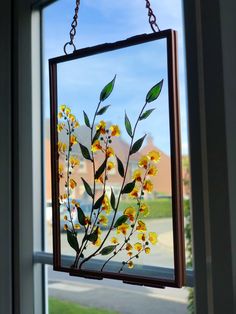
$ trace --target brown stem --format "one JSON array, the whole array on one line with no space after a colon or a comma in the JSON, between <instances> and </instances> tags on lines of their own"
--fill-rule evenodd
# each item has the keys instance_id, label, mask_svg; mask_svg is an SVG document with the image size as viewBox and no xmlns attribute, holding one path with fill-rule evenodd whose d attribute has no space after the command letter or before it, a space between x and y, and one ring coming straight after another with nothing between
<instances>
[{"instance_id":1,"label":"brown stem","mask_svg":"<svg viewBox=\"0 0 236 314\"><path fill-rule=\"evenodd\" d=\"M70 204L69 196L70 196L69 182L70 176L70 169L69 171L70 164L70 160L71 144L71 134L72 132L70 126L70 122L68 118L67 117L68 130L69 140L69 144L67 158L67 183L66 181L67 187L67 207L70 217L70 221L72 226L73 232L76 236L76 232L75 230L73 221L71 213Z\"/></svg>"},{"instance_id":2,"label":"brown stem","mask_svg":"<svg viewBox=\"0 0 236 314\"><path fill-rule=\"evenodd\" d=\"M67 209L69 213L70 219L71 224L74 235L76 236L77 242L78 244L77 234L75 230L75 229L71 213L70 204L70 198L69 200L70 194L69 184L70 176L70 169L69 171L70 165L70 160L71 144L71 137L72 131L70 126L70 122L68 118L66 117L67 122L68 126L68 130L67 130L69 137L68 136L69 142L68 148L67 161L67 179L66 183L67 187ZM75 259L74 264L75 265L78 254L78 252L77 251ZM79 244L78 245L79 247Z\"/></svg>"},{"instance_id":3,"label":"brown stem","mask_svg":"<svg viewBox=\"0 0 236 314\"><path fill-rule=\"evenodd\" d=\"M145 250L145 246L143 249L138 252L138 253L131 257L125 262L124 263L118 272L119 274L122 270L123 271L124 266L128 264L128 262L137 257L138 256L139 258L139 255Z\"/></svg>"},{"instance_id":4,"label":"brown stem","mask_svg":"<svg viewBox=\"0 0 236 314\"><path fill-rule=\"evenodd\" d=\"M119 253L124 247L128 242L127 243L127 239L129 241L132 236L133 235L135 231L134 229L140 214L140 210L141 200L143 192L143 184L140 192L140 196L137 198L138 206L139 206L133 226L130 232L130 233L127 238L118 250L115 255L112 255L103 265L101 269L102 272L107 263ZM148 169L147 169L144 175L143 182L145 181L147 175Z\"/></svg>"},{"instance_id":5,"label":"brown stem","mask_svg":"<svg viewBox=\"0 0 236 314\"><path fill-rule=\"evenodd\" d=\"M103 194L101 195L105 195L106 182L107 170L107 166L106 164L105 172L105 176L103 188ZM92 232L95 226L99 216L100 212L101 214L101 210L99 211L98 209L98 212L96 216L95 220L92 226L91 227L91 232ZM86 240L85 242L84 240L83 247L81 249L81 254L83 253L84 249L86 246L88 242L88 240ZM105 153L106 152L108 144L106 141ZM107 156L106 158L106 163L107 161Z\"/></svg>"},{"instance_id":6,"label":"brown stem","mask_svg":"<svg viewBox=\"0 0 236 314\"><path fill-rule=\"evenodd\" d=\"M92 254L83 260L79 266L80 270L82 266L82 265L90 259L96 255L103 246L107 239L110 233L113 228L113 223L114 225L115 220L119 205L120 200L122 193L122 191L124 187L127 174L129 164L131 149L133 144L134 138L134 137L139 120L147 104L147 102L146 102L143 107L135 124L131 140L128 156L127 160L126 167L122 184L118 198L116 207L114 213L113 219L112 220L111 225L106 235L98 249Z\"/></svg>"},{"instance_id":7,"label":"brown stem","mask_svg":"<svg viewBox=\"0 0 236 314\"><path fill-rule=\"evenodd\" d=\"M105 152L105 157L106 165L104 175L103 191L102 195L106 196L105 195L106 186L107 176L107 162L108 158L107 158L106 154L108 147L108 141L106 141ZM98 210L98 212L96 216L95 220L93 224L92 229L92 231L95 226L99 216L101 212L101 210Z\"/></svg>"},{"instance_id":8,"label":"brown stem","mask_svg":"<svg viewBox=\"0 0 236 314\"><path fill-rule=\"evenodd\" d=\"M93 179L94 177L93 186L93 194L91 211L90 216L90 222L91 220L92 214L93 214L95 198L95 191L96 187L95 174L96 170L95 167L95 163L93 151L91 149L91 156L93 167ZM78 262L81 255L87 242L86 238L88 233L89 225L89 223L87 227L86 226L84 237L83 237L80 249L76 257L75 265L73 266L77 267L78 266ZM102 101L100 101L97 106L93 119L91 127L90 140L92 145L93 136L93 132L95 121L101 102Z\"/></svg>"}]
</instances>

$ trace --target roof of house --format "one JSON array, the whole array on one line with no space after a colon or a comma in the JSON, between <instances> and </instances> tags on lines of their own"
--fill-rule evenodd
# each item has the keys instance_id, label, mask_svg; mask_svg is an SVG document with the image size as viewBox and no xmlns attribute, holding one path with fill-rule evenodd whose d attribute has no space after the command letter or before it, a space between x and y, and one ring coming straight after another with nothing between
<instances>
[{"instance_id":1,"label":"roof of house","mask_svg":"<svg viewBox=\"0 0 236 314\"><path fill-rule=\"evenodd\" d=\"M123 162L126 162L128 154L129 148L129 143L127 143L121 136L119 137L113 137L111 146L113 147L116 154ZM87 126L83 125L82 124L79 128L75 129L75 135L76 135L79 142L88 148L89 148L91 144L90 137L90 130ZM48 118L45 123L45 135L46 139L50 140L50 122ZM68 142L68 137L66 133L67 132L61 132L59 135L59 140L66 143ZM140 158L141 152L137 152L137 153L131 156L131 160L137 160ZM78 148L79 150L79 154L81 155L80 147L79 149L78 146L76 146L72 147L72 153L78 153ZM107 126L112 125L108 121Z\"/></svg>"}]
</instances>

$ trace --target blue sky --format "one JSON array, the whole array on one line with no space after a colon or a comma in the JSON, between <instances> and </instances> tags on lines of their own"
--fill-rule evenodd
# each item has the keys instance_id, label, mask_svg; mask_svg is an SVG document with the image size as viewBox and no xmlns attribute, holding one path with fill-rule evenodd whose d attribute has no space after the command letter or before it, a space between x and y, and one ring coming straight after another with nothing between
<instances>
[{"instance_id":1,"label":"blue sky","mask_svg":"<svg viewBox=\"0 0 236 314\"><path fill-rule=\"evenodd\" d=\"M97 102L101 88L117 73L117 82L113 93L107 103L113 106L105 118L112 121L110 113L117 124L122 124L123 120L122 114L126 109L133 123L149 88L162 78L166 79L165 61L166 63L165 44L164 40L162 43L153 43L135 50L129 48L125 53L118 52L107 55L99 55L93 58L75 61L70 64L64 64L59 67L59 102L66 103L74 109L81 120L81 113L86 107L89 115L91 116ZM148 23L147 13L144 0L127 1L123 0L116 1L108 0L82 0L79 15L79 22L75 42L77 49L107 42L112 42L139 34L152 32ZM44 10L44 32L45 98L45 115L49 116L48 77L48 59L63 54L63 46L69 39L70 24L73 16L75 1L69 0L60 0ZM181 1L173 0L163 2L152 0L152 6L158 20L159 27L163 29L172 28L178 30L179 59L180 97L181 109L182 151L185 155L188 151L187 138L186 107L186 91L183 34ZM164 84L162 96L149 108L158 107L151 118L140 125L137 136L142 135L147 132L154 137L156 145L165 152L169 153L169 145L167 97L168 86ZM85 96L87 104L84 104L85 95L83 95L84 85L88 88L89 84L94 87L93 94ZM142 64L138 68L137 64Z\"/></svg>"}]
</instances>

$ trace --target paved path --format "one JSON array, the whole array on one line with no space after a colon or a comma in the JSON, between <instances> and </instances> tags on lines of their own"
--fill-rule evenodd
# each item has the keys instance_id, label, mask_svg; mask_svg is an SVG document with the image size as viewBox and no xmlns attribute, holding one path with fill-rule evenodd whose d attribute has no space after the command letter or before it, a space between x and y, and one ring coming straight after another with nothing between
<instances>
[{"instance_id":1,"label":"paved path","mask_svg":"<svg viewBox=\"0 0 236 314\"><path fill-rule=\"evenodd\" d=\"M61 299L77 302L85 306L110 309L116 311L121 314L187 314L187 289L173 289L169 288L163 289L156 289L152 288L127 285L114 280L107 280L97 281L80 278L69 277L65 274L54 272L50 266L48 275L49 279L49 295Z\"/></svg>"},{"instance_id":2,"label":"paved path","mask_svg":"<svg viewBox=\"0 0 236 314\"><path fill-rule=\"evenodd\" d=\"M61 299L70 300L86 306L99 307L114 310L121 314L187 314L187 297L188 293L187 289L173 289L169 288L163 289L159 289L127 285L115 280L107 280L97 281L74 277L71 277L67 274L55 272L49 267L48 277L49 281L49 295ZM173 266L173 251L172 228L172 219L159 219L158 221L154 220L147 220L149 225L149 229L155 230L159 235L159 243L155 250L148 257L148 264L152 265L169 266ZM62 237L62 247L67 253L71 253L64 234ZM50 240L52 239L50 233L48 239L48 251L51 250Z\"/></svg>"}]
</instances>

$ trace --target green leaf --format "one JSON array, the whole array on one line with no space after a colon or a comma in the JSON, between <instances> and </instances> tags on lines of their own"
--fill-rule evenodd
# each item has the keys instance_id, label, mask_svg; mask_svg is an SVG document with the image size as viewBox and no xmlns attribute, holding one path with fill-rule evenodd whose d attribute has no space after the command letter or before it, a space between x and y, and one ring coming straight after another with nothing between
<instances>
[{"instance_id":1,"label":"green leaf","mask_svg":"<svg viewBox=\"0 0 236 314\"><path fill-rule=\"evenodd\" d=\"M83 208L77 207L78 220L81 225L84 226L85 224L85 218L86 218L84 213L82 209Z\"/></svg>"},{"instance_id":2,"label":"green leaf","mask_svg":"<svg viewBox=\"0 0 236 314\"><path fill-rule=\"evenodd\" d=\"M79 251L79 246L77 238L68 228L67 230L67 240L70 246L77 252Z\"/></svg>"},{"instance_id":3,"label":"green leaf","mask_svg":"<svg viewBox=\"0 0 236 314\"><path fill-rule=\"evenodd\" d=\"M126 194L129 193L134 189L135 185L135 180L133 180L133 181L125 185L125 186L122 191L122 194Z\"/></svg>"},{"instance_id":4,"label":"green leaf","mask_svg":"<svg viewBox=\"0 0 236 314\"><path fill-rule=\"evenodd\" d=\"M107 255L113 252L116 247L116 245L111 245L104 247L100 252L101 255Z\"/></svg>"},{"instance_id":5,"label":"green leaf","mask_svg":"<svg viewBox=\"0 0 236 314\"><path fill-rule=\"evenodd\" d=\"M150 117L150 114L156 109L154 108L152 109L150 109L144 112L139 119L140 121L146 119L149 115Z\"/></svg>"},{"instance_id":6,"label":"green leaf","mask_svg":"<svg viewBox=\"0 0 236 314\"><path fill-rule=\"evenodd\" d=\"M125 114L125 124L126 130L129 136L132 137L132 127L129 119L126 113Z\"/></svg>"},{"instance_id":7,"label":"green leaf","mask_svg":"<svg viewBox=\"0 0 236 314\"><path fill-rule=\"evenodd\" d=\"M136 141L133 145L131 149L130 154L131 155L137 152L141 147L146 136L145 134L143 137Z\"/></svg>"},{"instance_id":8,"label":"green leaf","mask_svg":"<svg viewBox=\"0 0 236 314\"><path fill-rule=\"evenodd\" d=\"M124 177L124 167L122 161L116 156L118 167L118 171L121 177Z\"/></svg>"},{"instance_id":9,"label":"green leaf","mask_svg":"<svg viewBox=\"0 0 236 314\"><path fill-rule=\"evenodd\" d=\"M101 115L105 113L110 106L111 105L108 105L103 107L97 112L96 116L97 115Z\"/></svg>"},{"instance_id":10,"label":"green leaf","mask_svg":"<svg viewBox=\"0 0 236 314\"><path fill-rule=\"evenodd\" d=\"M99 209L101 207L104 197L104 193L102 196L98 198L93 207L95 209Z\"/></svg>"},{"instance_id":11,"label":"green leaf","mask_svg":"<svg viewBox=\"0 0 236 314\"><path fill-rule=\"evenodd\" d=\"M82 154L85 159L90 160L91 160L90 154L88 148L82 144L80 143L79 143L81 151Z\"/></svg>"},{"instance_id":12,"label":"green leaf","mask_svg":"<svg viewBox=\"0 0 236 314\"><path fill-rule=\"evenodd\" d=\"M93 138L92 143L92 144L99 138L100 134L100 130L97 130Z\"/></svg>"},{"instance_id":13,"label":"green leaf","mask_svg":"<svg viewBox=\"0 0 236 314\"><path fill-rule=\"evenodd\" d=\"M82 180L86 191L89 196L93 197L93 193L91 188L89 184L81 177Z\"/></svg>"},{"instance_id":14,"label":"green leaf","mask_svg":"<svg viewBox=\"0 0 236 314\"><path fill-rule=\"evenodd\" d=\"M84 117L84 121L86 126L90 128L91 128L89 119L86 113L84 112L86 111L83 111Z\"/></svg>"},{"instance_id":15,"label":"green leaf","mask_svg":"<svg viewBox=\"0 0 236 314\"><path fill-rule=\"evenodd\" d=\"M98 226L95 231L92 233L86 236L86 240L87 240L93 243L97 241L98 237Z\"/></svg>"},{"instance_id":16,"label":"green leaf","mask_svg":"<svg viewBox=\"0 0 236 314\"><path fill-rule=\"evenodd\" d=\"M101 176L104 171L106 167L107 161L107 157L98 169L95 174L95 179L97 179Z\"/></svg>"},{"instance_id":17,"label":"green leaf","mask_svg":"<svg viewBox=\"0 0 236 314\"><path fill-rule=\"evenodd\" d=\"M147 94L146 98L146 102L149 103L150 103L156 100L160 94L162 89L163 83L163 78L161 81L151 88Z\"/></svg>"},{"instance_id":18,"label":"green leaf","mask_svg":"<svg viewBox=\"0 0 236 314\"><path fill-rule=\"evenodd\" d=\"M101 102L105 100L105 99L109 97L113 90L116 77L116 74L112 81L105 86L102 91L100 95L100 100Z\"/></svg>"},{"instance_id":19,"label":"green leaf","mask_svg":"<svg viewBox=\"0 0 236 314\"><path fill-rule=\"evenodd\" d=\"M128 217L127 215L121 215L123 216L119 217L114 225L114 228L116 228L121 225L127 221Z\"/></svg>"},{"instance_id":20,"label":"green leaf","mask_svg":"<svg viewBox=\"0 0 236 314\"><path fill-rule=\"evenodd\" d=\"M115 210L115 208L116 202L114 193L112 188L111 187L111 192L110 203L113 209Z\"/></svg>"}]
</instances>

